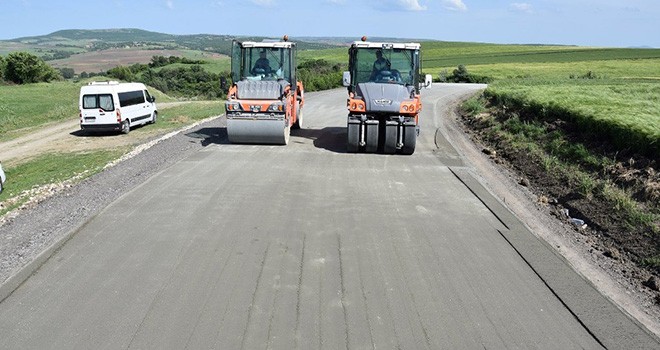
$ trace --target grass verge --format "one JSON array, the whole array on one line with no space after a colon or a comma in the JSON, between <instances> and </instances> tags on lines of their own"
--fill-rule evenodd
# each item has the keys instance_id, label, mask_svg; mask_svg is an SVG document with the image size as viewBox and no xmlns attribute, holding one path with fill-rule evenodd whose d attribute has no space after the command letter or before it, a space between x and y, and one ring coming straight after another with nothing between
<instances>
[{"instance_id":1,"label":"grass verge","mask_svg":"<svg viewBox=\"0 0 660 350\"><path fill-rule=\"evenodd\" d=\"M20 164L15 167L5 169L8 180L3 191L0 195L0 216L10 211L20 207L31 201L38 200L62 189L77 183L101 171L107 163L122 156L129 149L125 147L120 149L95 151L87 153L64 153L43 155L25 163Z\"/></svg>"},{"instance_id":2,"label":"grass verge","mask_svg":"<svg viewBox=\"0 0 660 350\"><path fill-rule=\"evenodd\" d=\"M159 114L157 123L148 127L153 127L156 129L164 129L169 131L206 118L224 114L224 100L218 100L216 101L199 101L182 103L181 105L159 109Z\"/></svg>"}]
</instances>

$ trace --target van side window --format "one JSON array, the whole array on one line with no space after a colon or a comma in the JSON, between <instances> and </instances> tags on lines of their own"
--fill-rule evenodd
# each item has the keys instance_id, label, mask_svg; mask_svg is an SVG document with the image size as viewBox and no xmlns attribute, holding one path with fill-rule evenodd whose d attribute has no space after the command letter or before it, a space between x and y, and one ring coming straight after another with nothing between
<instances>
[{"instance_id":1,"label":"van side window","mask_svg":"<svg viewBox=\"0 0 660 350\"><path fill-rule=\"evenodd\" d=\"M145 99L144 96L143 91L131 91L129 92L117 93L120 101L120 106L123 107L140 104L145 103Z\"/></svg>"},{"instance_id":2,"label":"van side window","mask_svg":"<svg viewBox=\"0 0 660 350\"><path fill-rule=\"evenodd\" d=\"M95 109L99 108L105 111L114 111L114 105L112 97L110 94L94 94L90 95L83 95L83 109Z\"/></svg>"},{"instance_id":3,"label":"van side window","mask_svg":"<svg viewBox=\"0 0 660 350\"><path fill-rule=\"evenodd\" d=\"M146 90L144 90L144 93L147 101L151 101L151 97L148 91Z\"/></svg>"}]
</instances>

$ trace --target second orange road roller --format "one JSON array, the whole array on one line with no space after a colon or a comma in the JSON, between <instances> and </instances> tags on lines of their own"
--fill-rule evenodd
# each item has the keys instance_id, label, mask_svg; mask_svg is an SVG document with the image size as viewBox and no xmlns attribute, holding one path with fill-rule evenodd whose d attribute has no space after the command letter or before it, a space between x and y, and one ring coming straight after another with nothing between
<instances>
[{"instance_id":1,"label":"second orange road roller","mask_svg":"<svg viewBox=\"0 0 660 350\"><path fill-rule=\"evenodd\" d=\"M417 43L396 43L368 42L364 36L361 41L354 41L349 48L349 71L344 72L343 85L348 88L349 96L347 103L349 112L347 120L347 152L378 152L388 154L399 153L409 155L413 154L416 146L416 140L419 133L419 114L422 108L420 88L431 86L432 78L429 74L421 78L421 45Z\"/></svg>"}]
</instances>

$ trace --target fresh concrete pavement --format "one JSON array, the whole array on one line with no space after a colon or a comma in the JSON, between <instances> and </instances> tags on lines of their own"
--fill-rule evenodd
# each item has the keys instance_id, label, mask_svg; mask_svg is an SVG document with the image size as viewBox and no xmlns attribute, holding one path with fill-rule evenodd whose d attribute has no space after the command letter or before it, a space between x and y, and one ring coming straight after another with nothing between
<instances>
[{"instance_id":1,"label":"fresh concrete pavement","mask_svg":"<svg viewBox=\"0 0 660 350\"><path fill-rule=\"evenodd\" d=\"M123 196L77 230L73 237L0 305L0 348L120 348L313 349L317 348L456 349L542 348L547 349L658 348L660 344L598 293L484 189L439 130L446 106L484 86L438 85L423 92L422 130L414 156L345 153L345 90L335 90L307 95L304 130L294 132L289 146L228 145L224 128L213 129L217 142L162 171Z\"/></svg>"}]
</instances>

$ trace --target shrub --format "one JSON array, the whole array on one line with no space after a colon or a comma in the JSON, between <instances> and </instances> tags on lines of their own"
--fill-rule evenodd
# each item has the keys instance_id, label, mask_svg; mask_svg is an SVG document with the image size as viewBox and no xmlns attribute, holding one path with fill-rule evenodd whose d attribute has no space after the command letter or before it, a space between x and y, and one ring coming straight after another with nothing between
<instances>
[{"instance_id":1,"label":"shrub","mask_svg":"<svg viewBox=\"0 0 660 350\"><path fill-rule=\"evenodd\" d=\"M489 83L492 81L492 77L470 74L467 69L464 65L459 65L453 72L451 76L447 77L447 81L452 81L458 83Z\"/></svg>"},{"instance_id":2,"label":"shrub","mask_svg":"<svg viewBox=\"0 0 660 350\"><path fill-rule=\"evenodd\" d=\"M45 63L43 60L36 56L26 52L12 52L7 56L4 69L4 76L5 80L20 84L52 81L60 78L59 72Z\"/></svg>"},{"instance_id":3,"label":"shrub","mask_svg":"<svg viewBox=\"0 0 660 350\"><path fill-rule=\"evenodd\" d=\"M4 58L1 55L0 57L0 81L1 83L4 79L4 75L6 63Z\"/></svg>"},{"instance_id":4,"label":"shrub","mask_svg":"<svg viewBox=\"0 0 660 350\"><path fill-rule=\"evenodd\" d=\"M58 69L60 73L64 79L70 79L74 78L75 74L75 73L74 69L70 68L62 68Z\"/></svg>"},{"instance_id":5,"label":"shrub","mask_svg":"<svg viewBox=\"0 0 660 350\"><path fill-rule=\"evenodd\" d=\"M316 91L342 87L342 64L334 64L322 59L304 61L298 65L298 79L302 81L306 91Z\"/></svg>"},{"instance_id":6,"label":"shrub","mask_svg":"<svg viewBox=\"0 0 660 350\"><path fill-rule=\"evenodd\" d=\"M131 70L129 67L123 66L119 66L108 70L107 75L113 78L126 81L135 81L135 75Z\"/></svg>"}]
</instances>

